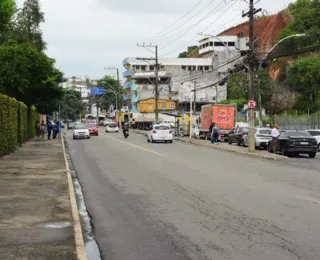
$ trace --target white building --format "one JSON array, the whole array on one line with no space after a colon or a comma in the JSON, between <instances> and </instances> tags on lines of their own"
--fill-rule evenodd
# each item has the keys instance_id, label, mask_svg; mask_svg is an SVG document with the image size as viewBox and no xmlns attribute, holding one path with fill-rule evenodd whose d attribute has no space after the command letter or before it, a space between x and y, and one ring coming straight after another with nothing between
<instances>
[{"instance_id":1,"label":"white building","mask_svg":"<svg viewBox=\"0 0 320 260\"><path fill-rule=\"evenodd\" d=\"M199 54L200 58L159 58L159 65L160 69L158 74L159 90L159 98L177 100L181 107L189 106L190 98L196 101L198 111L202 104L214 103L227 99L227 84L221 86L217 83L224 78L229 75L229 70L234 68L234 64L239 64L242 52L248 50L247 42L249 37L227 36L219 36L218 38L214 37L205 38L199 41ZM147 61L134 58L127 58L122 62L126 70L122 75L126 80L123 85L127 91L124 97L130 109L134 112L138 112L137 102L140 100L150 98L155 96L155 61Z\"/></svg>"}]
</instances>

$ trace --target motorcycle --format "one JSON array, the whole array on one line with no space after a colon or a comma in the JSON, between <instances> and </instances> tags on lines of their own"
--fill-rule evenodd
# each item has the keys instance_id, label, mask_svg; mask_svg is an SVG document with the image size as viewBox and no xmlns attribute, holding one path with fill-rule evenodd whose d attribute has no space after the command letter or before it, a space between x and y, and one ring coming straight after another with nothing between
<instances>
[{"instance_id":1,"label":"motorcycle","mask_svg":"<svg viewBox=\"0 0 320 260\"><path fill-rule=\"evenodd\" d=\"M126 139L129 135L129 131L128 130L124 130L123 133L123 134Z\"/></svg>"}]
</instances>

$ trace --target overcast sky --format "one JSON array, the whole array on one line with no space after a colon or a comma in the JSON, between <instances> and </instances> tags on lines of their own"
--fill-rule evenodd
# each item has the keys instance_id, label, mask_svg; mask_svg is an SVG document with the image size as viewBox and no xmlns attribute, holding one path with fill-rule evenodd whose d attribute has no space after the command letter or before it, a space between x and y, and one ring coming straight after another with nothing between
<instances>
[{"instance_id":1,"label":"overcast sky","mask_svg":"<svg viewBox=\"0 0 320 260\"><path fill-rule=\"evenodd\" d=\"M57 60L57 67L63 71L67 77L74 76L87 76L99 78L106 74L115 76L115 72L103 70L105 66L114 66L119 68L123 71L122 64L123 58L142 56L149 57L153 54L135 45L139 42L158 44L160 57L177 57L180 52L185 50L188 46L196 44L199 37L197 33L201 32L217 34L222 31L243 21L241 17L242 10L247 10L248 6L245 1L217 0L105 0L41 0L42 10L45 14L46 22L42 26L44 38L48 45L47 54ZM292 1L286 0L262 0L256 5L271 13L275 13L287 6ZM192 11L177 23L171 26L175 22L193 8L198 2L199 4ZM21 6L24 0L17 0L17 6Z\"/></svg>"}]
</instances>

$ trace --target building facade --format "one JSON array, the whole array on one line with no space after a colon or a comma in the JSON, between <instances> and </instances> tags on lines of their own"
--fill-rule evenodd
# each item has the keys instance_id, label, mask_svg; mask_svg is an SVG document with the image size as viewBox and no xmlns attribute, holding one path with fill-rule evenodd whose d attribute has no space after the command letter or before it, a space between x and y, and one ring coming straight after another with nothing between
<instances>
[{"instance_id":1,"label":"building facade","mask_svg":"<svg viewBox=\"0 0 320 260\"><path fill-rule=\"evenodd\" d=\"M199 41L199 58L173 58L159 59L158 87L160 99L177 101L180 108L190 109L190 98L195 104L196 111L199 111L202 104L215 103L227 99L227 84L219 85L219 81L226 77L236 64L239 64L242 54L248 50L248 37L230 36L219 36L219 38L215 37L208 37ZM149 61L139 60L135 58L128 58L123 61L123 65L126 69L123 74L125 81L123 85L125 92L124 99L132 112L139 112L138 101L155 97L155 61Z\"/></svg>"}]
</instances>

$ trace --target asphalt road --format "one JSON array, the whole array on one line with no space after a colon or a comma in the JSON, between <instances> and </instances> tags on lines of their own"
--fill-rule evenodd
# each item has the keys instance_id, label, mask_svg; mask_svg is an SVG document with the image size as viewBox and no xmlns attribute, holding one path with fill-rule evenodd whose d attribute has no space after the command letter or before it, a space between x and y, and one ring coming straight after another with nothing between
<instances>
[{"instance_id":1,"label":"asphalt road","mask_svg":"<svg viewBox=\"0 0 320 260\"><path fill-rule=\"evenodd\" d=\"M121 134L104 134L101 127L100 135L89 140L70 140L70 154L85 196L86 203L94 225L94 232L104 260L181 260L223 259L246 260L293 260L320 259L320 174L317 159L303 159L292 162L273 162L208 148L177 142L170 144L157 144L147 143L145 136L132 134L125 140Z\"/></svg>"}]
</instances>

